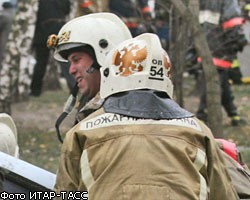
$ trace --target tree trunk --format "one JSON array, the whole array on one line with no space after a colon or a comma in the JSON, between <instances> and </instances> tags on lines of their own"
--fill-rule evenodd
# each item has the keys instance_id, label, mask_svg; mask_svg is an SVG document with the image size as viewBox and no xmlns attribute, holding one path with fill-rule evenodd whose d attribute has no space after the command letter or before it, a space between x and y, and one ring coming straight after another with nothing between
<instances>
[{"instance_id":1,"label":"tree trunk","mask_svg":"<svg viewBox=\"0 0 250 200\"><path fill-rule=\"evenodd\" d=\"M212 131L215 137L223 137L222 120L221 104L220 87L218 74L215 67L210 67L215 65L213 65L212 56L209 48L207 43L205 35L201 29L198 19L198 16L193 13L189 8L187 8L181 0L170 0L180 14L187 22L191 30L194 40L195 46L199 54L202 59L202 63L206 81L207 93L207 98L208 120L208 124ZM191 0L193 5L197 5L199 0Z\"/></svg>"},{"instance_id":2,"label":"tree trunk","mask_svg":"<svg viewBox=\"0 0 250 200\"><path fill-rule=\"evenodd\" d=\"M6 44L5 50L5 54L2 65L2 68L0 72L0 112L5 112L3 108L8 107L8 113L10 113L10 105L12 101L18 101L23 100L28 98L29 89L30 81L30 73L32 70L31 48L32 40L35 28L36 17L36 13L38 8L38 1L34 0L19 0L15 16L12 24L11 31L8 36L8 40Z\"/></svg>"},{"instance_id":3,"label":"tree trunk","mask_svg":"<svg viewBox=\"0 0 250 200\"><path fill-rule=\"evenodd\" d=\"M187 36L186 38L188 28L186 23L182 16L181 16L177 13L174 10L173 14L172 12L173 20L172 24L174 28L171 29L171 41L170 50L172 57L171 57L174 64L173 82L175 87L175 96L177 103L183 107L184 107L183 92L183 78L185 55L185 51L187 48Z\"/></svg>"},{"instance_id":4,"label":"tree trunk","mask_svg":"<svg viewBox=\"0 0 250 200\"><path fill-rule=\"evenodd\" d=\"M1 68L0 75L0 112L6 112L11 114L11 103L18 101L25 100L29 97L29 93L32 74L35 63L34 64L34 59L32 56L32 42L35 30L35 26L37 15L38 5L39 1L35 0L19 0L17 6L16 13L12 25L11 30L8 36L8 40L6 44L5 53ZM58 75L57 77L55 69L51 69L53 73L51 74L54 76L47 76L47 77L54 87L55 85L59 88L58 83L59 85ZM76 16L73 9L71 13L72 18ZM77 1L71 0L72 5L72 9L74 8L73 3Z\"/></svg>"}]
</instances>

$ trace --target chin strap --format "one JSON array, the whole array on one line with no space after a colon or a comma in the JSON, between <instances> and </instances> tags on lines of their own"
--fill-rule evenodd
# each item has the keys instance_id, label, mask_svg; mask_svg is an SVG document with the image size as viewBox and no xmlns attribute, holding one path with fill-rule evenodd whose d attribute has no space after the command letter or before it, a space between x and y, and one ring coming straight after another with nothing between
<instances>
[{"instance_id":1,"label":"chin strap","mask_svg":"<svg viewBox=\"0 0 250 200\"><path fill-rule=\"evenodd\" d=\"M63 140L60 133L59 127L62 122L73 109L76 103L77 98L77 94L79 89L77 85L77 83L76 83L73 89L71 94L68 98L66 102L64 107L63 112L58 118L56 121L55 126L57 134L57 136L60 142L63 143Z\"/></svg>"},{"instance_id":2,"label":"chin strap","mask_svg":"<svg viewBox=\"0 0 250 200\"><path fill-rule=\"evenodd\" d=\"M93 64L88 68L86 72L90 74L92 74L95 70L99 70L101 66L100 66L96 60L95 60Z\"/></svg>"}]
</instances>

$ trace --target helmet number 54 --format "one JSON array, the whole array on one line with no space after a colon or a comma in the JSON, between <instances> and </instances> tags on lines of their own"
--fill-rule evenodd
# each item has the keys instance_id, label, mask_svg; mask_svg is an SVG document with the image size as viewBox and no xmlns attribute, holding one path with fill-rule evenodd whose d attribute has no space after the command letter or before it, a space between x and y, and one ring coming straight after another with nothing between
<instances>
[{"instance_id":1,"label":"helmet number 54","mask_svg":"<svg viewBox=\"0 0 250 200\"><path fill-rule=\"evenodd\" d=\"M158 69L157 68L156 66L151 66L150 71L150 75L149 79L162 80L163 80L164 72L163 73L163 68L162 67Z\"/></svg>"}]
</instances>

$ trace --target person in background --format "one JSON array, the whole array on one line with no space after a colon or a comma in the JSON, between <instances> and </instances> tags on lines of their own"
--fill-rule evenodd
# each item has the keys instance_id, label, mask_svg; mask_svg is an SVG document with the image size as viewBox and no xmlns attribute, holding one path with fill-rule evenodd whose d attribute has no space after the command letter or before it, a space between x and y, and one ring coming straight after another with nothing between
<instances>
[{"instance_id":1,"label":"person in background","mask_svg":"<svg viewBox=\"0 0 250 200\"><path fill-rule=\"evenodd\" d=\"M78 7L78 16L80 16L92 13L99 12L109 12L113 13L117 15L122 19L129 29L130 30L133 37L140 34L144 32L155 32L154 28L152 24L152 19L153 11L149 4L149 0L135 0L137 1L131 0L102 0L104 1L96 0L80 0Z\"/></svg>"},{"instance_id":2,"label":"person in background","mask_svg":"<svg viewBox=\"0 0 250 200\"><path fill-rule=\"evenodd\" d=\"M93 13L100 12L109 12L108 6L109 2L109 0L78 0L77 4L77 16L81 16Z\"/></svg>"},{"instance_id":3,"label":"person in background","mask_svg":"<svg viewBox=\"0 0 250 200\"><path fill-rule=\"evenodd\" d=\"M135 1L131 0L109 0L108 8L110 13L111 12L117 14L123 20L130 30L133 37L145 32L155 32L154 28L151 23L152 21L152 10L148 3L148 0L139 0Z\"/></svg>"},{"instance_id":4,"label":"person in background","mask_svg":"<svg viewBox=\"0 0 250 200\"><path fill-rule=\"evenodd\" d=\"M65 23L66 17L70 11L70 4L69 0L39 0L39 5L37 15L36 27L34 36L33 41L33 47L35 51L35 55L36 63L34 67L30 89L31 90L30 95L33 96L40 96L42 92L43 80L47 67L49 60L50 55L50 51L46 45L48 36L52 34L56 34ZM69 69L69 65L60 61L60 67L63 77L66 78L68 86L70 91L72 90L75 84L74 78L70 75L68 71Z\"/></svg>"},{"instance_id":5,"label":"person in background","mask_svg":"<svg viewBox=\"0 0 250 200\"><path fill-rule=\"evenodd\" d=\"M56 192L67 191L87 191L89 199L132 199L214 199L239 199L232 185L221 154L212 134L206 125L197 119L193 114L182 108L173 100L172 67L170 60L166 52L162 47L158 36L150 33L145 33L121 43L109 52L101 69L101 79L100 94L104 101L101 108L80 122L68 132L63 143L55 187Z\"/></svg>"},{"instance_id":6,"label":"person in background","mask_svg":"<svg viewBox=\"0 0 250 200\"><path fill-rule=\"evenodd\" d=\"M156 31L155 33L157 34L161 41L162 45L165 50L169 50L170 34L169 26L170 22L169 11L166 9L172 7L169 5L169 1L168 3L164 3L161 1L155 0L154 13L155 13L154 20L155 27Z\"/></svg>"},{"instance_id":7,"label":"person in background","mask_svg":"<svg viewBox=\"0 0 250 200\"><path fill-rule=\"evenodd\" d=\"M237 108L234 101L234 95L229 82L229 72L231 67L236 67L237 61L235 61L237 52L240 52L246 44L246 40L241 30L241 26L245 21L241 16L240 8L238 4L237 0L232 0L214 1L209 3L205 0L200 0L200 4L199 19L201 26L203 30L206 35L208 41L209 47L212 53L214 64L217 68L219 76L221 89L221 103L231 121L231 126L237 126L244 125L247 123L244 118L240 117ZM200 102L197 112L197 117L205 122L207 121L207 114L206 89L204 79L204 73L202 76L199 80L200 80L201 91Z\"/></svg>"}]
</instances>

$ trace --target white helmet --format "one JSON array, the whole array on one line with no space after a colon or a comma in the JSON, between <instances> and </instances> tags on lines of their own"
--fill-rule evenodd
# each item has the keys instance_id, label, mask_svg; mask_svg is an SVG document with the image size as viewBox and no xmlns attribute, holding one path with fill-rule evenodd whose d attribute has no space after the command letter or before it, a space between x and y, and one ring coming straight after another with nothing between
<instances>
[{"instance_id":1,"label":"white helmet","mask_svg":"<svg viewBox=\"0 0 250 200\"><path fill-rule=\"evenodd\" d=\"M18 157L19 151L18 145L17 142L17 132L15 124L12 118L8 114L4 113L0 113L0 151L4 152L13 156Z\"/></svg>"},{"instance_id":2,"label":"white helmet","mask_svg":"<svg viewBox=\"0 0 250 200\"><path fill-rule=\"evenodd\" d=\"M121 42L132 37L130 31L124 23L119 17L114 14L110 13L94 13L75 18L64 25L59 32L57 38L51 40L57 43L49 46L55 46L55 51L54 56L56 60L63 61L68 61L59 54L63 51L82 46L88 45L92 47L96 56L96 59L99 65L103 66L104 59L108 52L117 45Z\"/></svg>"},{"instance_id":3,"label":"white helmet","mask_svg":"<svg viewBox=\"0 0 250 200\"><path fill-rule=\"evenodd\" d=\"M146 33L138 36L134 38L125 41L120 44L110 52L106 58L104 66L101 69L101 83L100 94L103 99L113 94L120 92L139 89L150 89L165 92L171 99L173 92L173 85L171 79L171 65L169 57L166 52L162 47L159 39L157 35L150 33Z\"/></svg>"}]
</instances>

